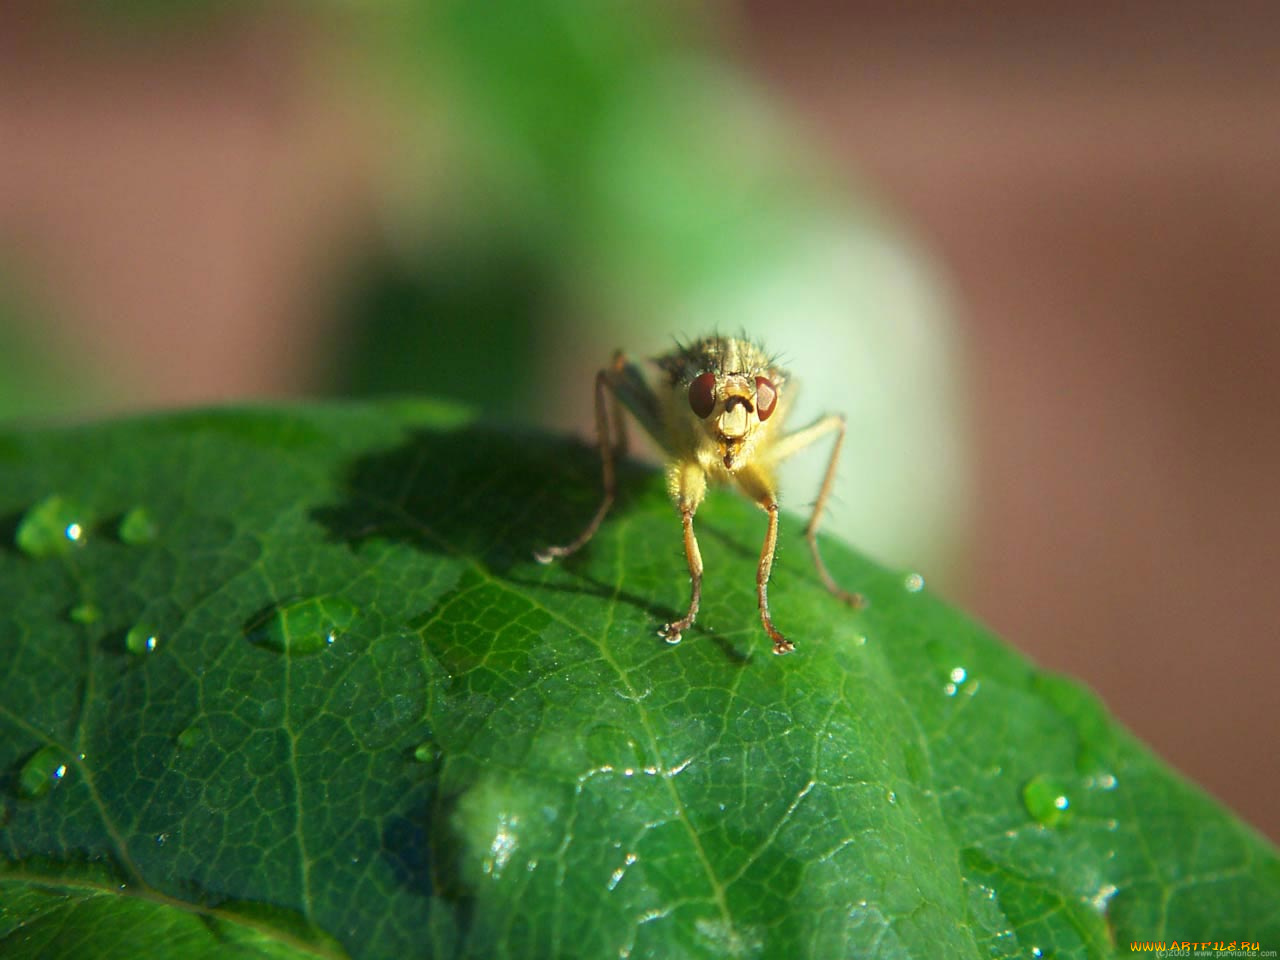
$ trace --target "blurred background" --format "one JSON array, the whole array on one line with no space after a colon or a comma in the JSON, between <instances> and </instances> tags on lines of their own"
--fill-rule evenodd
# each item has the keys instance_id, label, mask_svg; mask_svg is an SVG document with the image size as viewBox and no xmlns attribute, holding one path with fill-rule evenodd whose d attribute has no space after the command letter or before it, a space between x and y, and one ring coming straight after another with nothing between
<instances>
[{"instance_id":1,"label":"blurred background","mask_svg":"<svg viewBox=\"0 0 1280 960\"><path fill-rule=\"evenodd\" d=\"M642 358L668 349L673 337L745 330L781 353L802 386L798 423L829 409L847 412L851 431L829 527L885 563L914 571L1045 666L1081 677L1156 751L1272 837L1280 839L1280 614L1280 323L1280 22L1271 3L1070 5L1000 0L975 13L947 3L830 5L796 0L630 3L560 0L385 2L374 17L359 4L133 0L111 4L10 0L0 5L0 419L25 423L65 422L146 409L300 396L421 392L461 399L494 417L588 432L592 372L619 346ZM812 451L785 478L793 510L811 502L826 452Z\"/></svg>"}]
</instances>

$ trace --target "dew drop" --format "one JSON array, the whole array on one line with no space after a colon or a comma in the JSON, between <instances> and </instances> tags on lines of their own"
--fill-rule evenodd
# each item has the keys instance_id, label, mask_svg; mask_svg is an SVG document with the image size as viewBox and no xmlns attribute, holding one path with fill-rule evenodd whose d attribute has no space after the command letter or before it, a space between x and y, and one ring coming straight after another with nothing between
<instances>
[{"instance_id":1,"label":"dew drop","mask_svg":"<svg viewBox=\"0 0 1280 960\"><path fill-rule=\"evenodd\" d=\"M904 589L908 592L913 593L918 593L922 591L925 585L925 581L923 576L915 571L905 576L903 582Z\"/></svg>"},{"instance_id":2,"label":"dew drop","mask_svg":"<svg viewBox=\"0 0 1280 960\"><path fill-rule=\"evenodd\" d=\"M586 733L585 744L590 761L596 770L618 771L625 777L633 776L636 770L650 766L648 758L644 751L629 734L620 728L612 725L602 724L591 727Z\"/></svg>"},{"instance_id":3,"label":"dew drop","mask_svg":"<svg viewBox=\"0 0 1280 960\"><path fill-rule=\"evenodd\" d=\"M335 642L356 617L359 611L355 605L341 597L330 595L297 600L272 608L256 619L246 629L246 637L253 643L288 655L305 655L320 652Z\"/></svg>"},{"instance_id":4,"label":"dew drop","mask_svg":"<svg viewBox=\"0 0 1280 960\"><path fill-rule=\"evenodd\" d=\"M1069 818L1071 814L1070 800L1061 784L1046 774L1034 776L1024 787L1022 793L1023 803L1028 813L1039 823L1045 826L1052 827L1063 825Z\"/></svg>"},{"instance_id":5,"label":"dew drop","mask_svg":"<svg viewBox=\"0 0 1280 960\"><path fill-rule=\"evenodd\" d=\"M17 784L19 795L26 799L37 799L45 796L55 787L61 783L68 770L66 758L61 750L53 745L47 745L34 752L23 764L18 773Z\"/></svg>"},{"instance_id":6,"label":"dew drop","mask_svg":"<svg viewBox=\"0 0 1280 960\"><path fill-rule=\"evenodd\" d=\"M497 828L490 843L487 855L482 860L481 867L483 874L500 877L520 842L518 830L520 823L520 817L512 813L503 813L499 815Z\"/></svg>"},{"instance_id":7,"label":"dew drop","mask_svg":"<svg viewBox=\"0 0 1280 960\"><path fill-rule=\"evenodd\" d=\"M692 764L694 758L690 756L679 762L674 766L667 769L664 774L667 778L671 778L680 774Z\"/></svg>"},{"instance_id":8,"label":"dew drop","mask_svg":"<svg viewBox=\"0 0 1280 960\"><path fill-rule=\"evenodd\" d=\"M158 637L156 631L146 624L137 624L128 631L125 637L125 647L131 654L140 655L154 652L158 645Z\"/></svg>"},{"instance_id":9,"label":"dew drop","mask_svg":"<svg viewBox=\"0 0 1280 960\"><path fill-rule=\"evenodd\" d=\"M613 891L617 887L624 877L628 868L636 862L638 858L634 852L628 852L626 855L622 864L612 872L607 885L608 891Z\"/></svg>"},{"instance_id":10,"label":"dew drop","mask_svg":"<svg viewBox=\"0 0 1280 960\"><path fill-rule=\"evenodd\" d=\"M893 804L897 804L897 798L896 791L889 790L886 796L888 803Z\"/></svg>"},{"instance_id":11,"label":"dew drop","mask_svg":"<svg viewBox=\"0 0 1280 960\"><path fill-rule=\"evenodd\" d=\"M723 919L701 918L695 921L694 929L709 950L709 955L722 957L751 958L759 957L763 953L764 943L763 936L758 928L751 926L745 926Z\"/></svg>"},{"instance_id":12,"label":"dew drop","mask_svg":"<svg viewBox=\"0 0 1280 960\"><path fill-rule=\"evenodd\" d=\"M430 763L436 759L439 755L439 751L433 741L429 740L424 740L415 747L413 751L413 756L414 760L420 763Z\"/></svg>"},{"instance_id":13,"label":"dew drop","mask_svg":"<svg viewBox=\"0 0 1280 960\"><path fill-rule=\"evenodd\" d=\"M189 750L194 748L204 742L207 737L207 732L200 724L192 724L185 728L177 735L176 741L179 747L184 750Z\"/></svg>"},{"instance_id":14,"label":"dew drop","mask_svg":"<svg viewBox=\"0 0 1280 960\"><path fill-rule=\"evenodd\" d=\"M74 622L83 625L91 625L99 620L102 614L100 608L90 602L83 602L72 607L68 612L68 617Z\"/></svg>"},{"instance_id":15,"label":"dew drop","mask_svg":"<svg viewBox=\"0 0 1280 960\"><path fill-rule=\"evenodd\" d=\"M82 506L66 497L56 494L45 498L31 507L21 519L15 533L15 542L19 549L30 556L41 558L65 553L85 543L88 519Z\"/></svg>"},{"instance_id":16,"label":"dew drop","mask_svg":"<svg viewBox=\"0 0 1280 960\"><path fill-rule=\"evenodd\" d=\"M154 541L159 530L146 507L135 506L124 514L118 526L117 534L121 542L130 545L144 545Z\"/></svg>"},{"instance_id":17,"label":"dew drop","mask_svg":"<svg viewBox=\"0 0 1280 960\"><path fill-rule=\"evenodd\" d=\"M1109 902L1114 895L1118 892L1117 886L1110 883L1104 883L1098 889L1092 897L1086 898L1094 910L1102 914L1106 914L1109 907Z\"/></svg>"},{"instance_id":18,"label":"dew drop","mask_svg":"<svg viewBox=\"0 0 1280 960\"><path fill-rule=\"evenodd\" d=\"M163 846L168 840L170 836L166 833L161 833L156 835L155 841L158 846Z\"/></svg>"}]
</instances>

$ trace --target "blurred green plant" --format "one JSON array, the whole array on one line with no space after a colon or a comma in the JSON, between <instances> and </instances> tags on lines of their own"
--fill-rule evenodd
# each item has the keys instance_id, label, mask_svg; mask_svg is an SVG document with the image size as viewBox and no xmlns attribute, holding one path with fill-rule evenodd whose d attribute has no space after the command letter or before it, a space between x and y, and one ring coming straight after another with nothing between
<instances>
[{"instance_id":1,"label":"blurred green plant","mask_svg":"<svg viewBox=\"0 0 1280 960\"><path fill-rule=\"evenodd\" d=\"M297 19L307 36L321 36L312 65L346 91L364 90L392 122L364 130L383 166L375 184L381 230L368 246L353 237L346 264L314 282L334 298L313 320L314 335L330 337L313 381L316 390L350 396L423 391L459 399L491 413L562 425L578 422L590 387L571 394L559 386L575 376L588 385L593 367L621 346L642 356L668 347L672 336L744 329L798 362L794 372L803 385L797 420L835 409L848 414L861 468L840 477L832 524L880 556L908 559L942 578L964 536L968 493L964 409L958 342L930 270L893 219L825 167L728 53L728 11L677 2L617 6L582 0L392 1L373 7L340 2L280 8L195 0L166 15L156 4L79 5L89 24L109 21L159 42L192 43L198 27L226 29L256 16ZM812 458L789 467L789 490L815 489L821 464ZM112 388L126 393L146 371L112 371Z\"/></svg>"},{"instance_id":2,"label":"blurred green plant","mask_svg":"<svg viewBox=\"0 0 1280 960\"><path fill-rule=\"evenodd\" d=\"M12 271L0 269L0 420L19 420L36 423L65 418L79 413L99 395L101 386L94 370L84 368L81 355L51 328L29 296L25 296Z\"/></svg>"},{"instance_id":3,"label":"blurred green plant","mask_svg":"<svg viewBox=\"0 0 1280 960\"><path fill-rule=\"evenodd\" d=\"M554 273L527 248L507 246L496 240L479 246L451 243L444 249L429 247L411 259L384 255L356 265L345 283L337 306L342 340L334 355L343 358L330 377L334 392L343 397L382 396L420 392L449 397L492 414L528 417L542 372L529 359L537 353L539 332L552 324Z\"/></svg>"}]
</instances>

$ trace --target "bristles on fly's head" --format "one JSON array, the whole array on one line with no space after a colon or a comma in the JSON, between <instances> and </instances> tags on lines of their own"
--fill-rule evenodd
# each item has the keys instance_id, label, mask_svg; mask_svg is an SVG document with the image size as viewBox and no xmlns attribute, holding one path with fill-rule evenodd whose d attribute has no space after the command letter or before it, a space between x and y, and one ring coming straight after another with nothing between
<instances>
[{"instance_id":1,"label":"bristles on fly's head","mask_svg":"<svg viewBox=\"0 0 1280 960\"><path fill-rule=\"evenodd\" d=\"M775 357L753 340L745 336L727 337L714 335L683 343L677 340L675 349L664 355L653 359L657 366L665 373L670 384L675 385L689 382L701 373L713 372L719 375L740 375L744 376L767 375L779 384L786 379L786 374L776 363Z\"/></svg>"}]
</instances>

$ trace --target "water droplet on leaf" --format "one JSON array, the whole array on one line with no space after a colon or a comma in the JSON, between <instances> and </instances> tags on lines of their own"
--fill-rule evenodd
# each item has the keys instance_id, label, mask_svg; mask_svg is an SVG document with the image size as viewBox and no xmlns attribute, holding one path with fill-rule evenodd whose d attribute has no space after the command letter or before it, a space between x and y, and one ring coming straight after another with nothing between
<instances>
[{"instance_id":1,"label":"water droplet on leaf","mask_svg":"<svg viewBox=\"0 0 1280 960\"><path fill-rule=\"evenodd\" d=\"M943 686L944 694L950 697L954 697L967 678L967 672L964 667L958 666L951 669L948 675L950 679Z\"/></svg>"},{"instance_id":2,"label":"water droplet on leaf","mask_svg":"<svg viewBox=\"0 0 1280 960\"><path fill-rule=\"evenodd\" d=\"M65 553L85 543L88 519L82 506L68 498L60 495L51 495L32 506L21 519L15 533L15 542L19 549L31 556L41 558Z\"/></svg>"},{"instance_id":3,"label":"water droplet on leaf","mask_svg":"<svg viewBox=\"0 0 1280 960\"><path fill-rule=\"evenodd\" d=\"M904 577L903 584L905 591L912 593L917 593L922 591L925 585L925 581L922 575L916 572L912 572Z\"/></svg>"},{"instance_id":4,"label":"water droplet on leaf","mask_svg":"<svg viewBox=\"0 0 1280 960\"><path fill-rule=\"evenodd\" d=\"M84 602L74 606L69 610L68 615L73 622L85 625L90 625L98 621L101 617L101 609L91 602Z\"/></svg>"},{"instance_id":5,"label":"water droplet on leaf","mask_svg":"<svg viewBox=\"0 0 1280 960\"><path fill-rule=\"evenodd\" d=\"M520 817L513 813L504 813L499 815L497 826L486 855L482 860L481 868L483 872L496 878L501 876L519 843L518 829L520 825Z\"/></svg>"},{"instance_id":6,"label":"water droplet on leaf","mask_svg":"<svg viewBox=\"0 0 1280 960\"><path fill-rule=\"evenodd\" d=\"M176 742L181 749L188 750L193 748L204 742L207 737L207 733L201 725L197 724L191 724L180 732L176 738Z\"/></svg>"},{"instance_id":7,"label":"water droplet on leaf","mask_svg":"<svg viewBox=\"0 0 1280 960\"><path fill-rule=\"evenodd\" d=\"M585 739L588 755L592 764L595 769L620 772L630 777L636 771L649 766L648 759L641 747L623 730L613 725L603 724L592 727L587 733Z\"/></svg>"},{"instance_id":8,"label":"water droplet on leaf","mask_svg":"<svg viewBox=\"0 0 1280 960\"><path fill-rule=\"evenodd\" d=\"M35 799L46 796L53 788L61 783L67 772L67 760L61 749L53 745L48 745L34 752L23 764L18 773L17 782L19 795L26 799Z\"/></svg>"},{"instance_id":9,"label":"water droplet on leaf","mask_svg":"<svg viewBox=\"0 0 1280 960\"><path fill-rule=\"evenodd\" d=\"M125 636L125 647L131 654L140 655L154 652L158 644L158 637L156 633L149 625L139 624L131 628Z\"/></svg>"},{"instance_id":10,"label":"water droplet on leaf","mask_svg":"<svg viewBox=\"0 0 1280 960\"><path fill-rule=\"evenodd\" d=\"M1071 814L1070 800L1061 784L1047 775L1042 774L1034 777L1024 786L1022 794L1023 803L1028 813L1040 824L1050 827L1060 826L1066 822Z\"/></svg>"},{"instance_id":11,"label":"water droplet on leaf","mask_svg":"<svg viewBox=\"0 0 1280 960\"><path fill-rule=\"evenodd\" d=\"M551 789L542 781L504 777L483 777L460 797L449 824L463 842L466 855L460 861L460 867L470 883L477 884L502 881L516 874L516 885L521 883L526 870L516 870L531 860L560 854L563 830L556 825L568 808L569 794L562 785Z\"/></svg>"},{"instance_id":12,"label":"water droplet on leaf","mask_svg":"<svg viewBox=\"0 0 1280 960\"><path fill-rule=\"evenodd\" d=\"M1105 914L1109 907L1109 901L1118 891L1117 885L1109 883L1103 883L1098 889L1093 896L1088 898L1090 905L1099 913Z\"/></svg>"},{"instance_id":13,"label":"water droplet on leaf","mask_svg":"<svg viewBox=\"0 0 1280 960\"><path fill-rule=\"evenodd\" d=\"M439 756L439 752L433 741L429 740L425 740L417 745L414 749L413 756L416 761L422 763L429 763L435 760Z\"/></svg>"},{"instance_id":14,"label":"water droplet on leaf","mask_svg":"<svg viewBox=\"0 0 1280 960\"><path fill-rule=\"evenodd\" d=\"M158 529L149 512L143 506L136 506L125 513L120 522L117 531L119 539L125 544L134 545L144 545L154 541L158 533Z\"/></svg>"},{"instance_id":15,"label":"water droplet on leaf","mask_svg":"<svg viewBox=\"0 0 1280 960\"><path fill-rule=\"evenodd\" d=\"M607 885L608 891L613 891L619 885L626 873L627 869L637 861L638 857L634 852L628 852L624 858L623 863L612 872Z\"/></svg>"},{"instance_id":16,"label":"water droplet on leaf","mask_svg":"<svg viewBox=\"0 0 1280 960\"><path fill-rule=\"evenodd\" d=\"M292 601L269 610L246 629L246 635L252 643L289 655L305 655L319 652L335 642L356 617L359 611L355 605L341 597L331 595Z\"/></svg>"}]
</instances>

